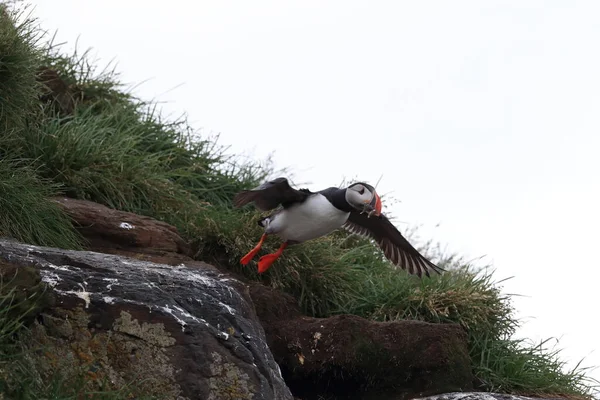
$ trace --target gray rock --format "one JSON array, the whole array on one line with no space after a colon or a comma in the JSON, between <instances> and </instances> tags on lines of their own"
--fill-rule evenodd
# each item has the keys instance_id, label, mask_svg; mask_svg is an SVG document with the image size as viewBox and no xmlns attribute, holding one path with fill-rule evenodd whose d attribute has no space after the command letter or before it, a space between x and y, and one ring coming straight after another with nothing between
<instances>
[{"instance_id":1,"label":"gray rock","mask_svg":"<svg viewBox=\"0 0 600 400\"><path fill-rule=\"evenodd\" d=\"M504 394L499 393L479 392L452 392L443 394L426 397L419 398L419 400L544 400L540 398L534 398L523 396ZM552 398L547 398L545 399L549 400Z\"/></svg>"},{"instance_id":2,"label":"gray rock","mask_svg":"<svg viewBox=\"0 0 600 400\"><path fill-rule=\"evenodd\" d=\"M34 362L41 377L57 368L66 371L66 360L78 370L89 367L88 375L111 382L116 387L137 379L147 380L139 387L142 393L165 399L220 399L291 400L292 396L267 345L264 332L256 317L246 286L206 264L197 262L186 265L170 266L94 252L63 250L33 246L0 239L1 264L17 270L35 268L54 294L55 302L43 311L31 329L35 340L53 350Z\"/></svg>"}]
</instances>

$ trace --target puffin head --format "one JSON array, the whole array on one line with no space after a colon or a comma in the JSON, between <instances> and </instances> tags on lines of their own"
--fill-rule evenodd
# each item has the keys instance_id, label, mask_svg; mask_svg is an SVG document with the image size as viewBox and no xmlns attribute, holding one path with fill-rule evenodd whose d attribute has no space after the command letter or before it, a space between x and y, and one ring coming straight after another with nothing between
<instances>
[{"instance_id":1,"label":"puffin head","mask_svg":"<svg viewBox=\"0 0 600 400\"><path fill-rule=\"evenodd\" d=\"M381 200L374 187L366 183L358 182L349 186L346 191L345 197L347 202L353 207L361 211L366 212L370 215L381 216L381 209L382 205Z\"/></svg>"}]
</instances>

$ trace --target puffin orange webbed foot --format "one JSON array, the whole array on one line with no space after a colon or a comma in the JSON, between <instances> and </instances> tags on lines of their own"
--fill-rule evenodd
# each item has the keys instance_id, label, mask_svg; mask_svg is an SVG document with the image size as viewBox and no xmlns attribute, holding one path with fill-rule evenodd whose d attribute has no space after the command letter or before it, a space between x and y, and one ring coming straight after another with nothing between
<instances>
[{"instance_id":1,"label":"puffin orange webbed foot","mask_svg":"<svg viewBox=\"0 0 600 400\"><path fill-rule=\"evenodd\" d=\"M285 248L287 247L288 243L285 241L275 253L267 254L263 256L259 259L258 266L258 273L261 274L268 270L271 266L282 254Z\"/></svg>"},{"instance_id":2,"label":"puffin orange webbed foot","mask_svg":"<svg viewBox=\"0 0 600 400\"><path fill-rule=\"evenodd\" d=\"M263 234L257 245L244 256L241 258L240 263L243 265L247 265L251 260L259 252L261 248L263 243L267 236L267 234Z\"/></svg>"}]
</instances>

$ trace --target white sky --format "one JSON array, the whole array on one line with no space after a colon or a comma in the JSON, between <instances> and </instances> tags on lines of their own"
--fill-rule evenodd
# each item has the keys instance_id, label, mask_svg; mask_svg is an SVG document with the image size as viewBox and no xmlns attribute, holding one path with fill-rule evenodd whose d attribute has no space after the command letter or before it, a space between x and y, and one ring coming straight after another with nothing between
<instances>
[{"instance_id":1,"label":"white sky","mask_svg":"<svg viewBox=\"0 0 600 400\"><path fill-rule=\"evenodd\" d=\"M473 258L485 255L484 261L494 266L496 279L515 277L503 284L506 292L526 295L514 300L520 316L527 320L519 335L536 339L556 337L570 366L585 356L584 365L600 365L596 329L599 268L598 253L600 145L600 2L586 1L377 1L235 1L31 0L43 26L72 48L79 35L79 49L94 48L93 54L104 64L114 58L126 83L145 82L134 91L145 98L168 102L162 109L176 116L186 111L195 128L221 133L221 143L232 146L230 150L262 158L274 151L277 167L292 166L300 182L309 182L312 190L336 185L345 177L375 182L384 174L377 190L402 200L391 209L401 230L421 224L420 236L447 244L449 249ZM600 379L600 369L590 374Z\"/></svg>"}]
</instances>

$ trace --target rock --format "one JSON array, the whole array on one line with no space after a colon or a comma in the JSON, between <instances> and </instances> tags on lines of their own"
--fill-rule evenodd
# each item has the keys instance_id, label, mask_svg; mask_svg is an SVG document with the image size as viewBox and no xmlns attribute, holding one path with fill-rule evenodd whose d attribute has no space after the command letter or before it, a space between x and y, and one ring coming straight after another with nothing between
<instances>
[{"instance_id":1,"label":"rock","mask_svg":"<svg viewBox=\"0 0 600 400\"><path fill-rule=\"evenodd\" d=\"M403 399L432 394L471 389L473 380L466 335L460 326L451 324L434 324L416 321L377 322L350 315L341 315L328 318L297 317L292 319L276 319L271 312L269 322L262 321L269 345L288 385L294 395L305 400L324 398L339 399Z\"/></svg>"},{"instance_id":2,"label":"rock","mask_svg":"<svg viewBox=\"0 0 600 400\"><path fill-rule=\"evenodd\" d=\"M63 197L57 197L52 200L60 204L73 221L77 229L88 242L86 248L98 252L131 256L139 258L142 253L151 256L145 258L155 261L163 262L167 260L178 263L191 260L190 255L190 247L181 237L175 227L152 218L109 208L94 202Z\"/></svg>"},{"instance_id":3,"label":"rock","mask_svg":"<svg viewBox=\"0 0 600 400\"><path fill-rule=\"evenodd\" d=\"M254 302L257 315L264 328L268 343L287 383L294 395L304 400L321 399L339 400L344 399L404 399L456 390L471 390L473 383L471 361L468 353L466 332L457 324L432 324L418 321L376 322L349 315L341 315L328 318L310 318L303 316L294 298L275 289L254 283L249 283L250 294Z\"/></svg>"},{"instance_id":4,"label":"rock","mask_svg":"<svg viewBox=\"0 0 600 400\"><path fill-rule=\"evenodd\" d=\"M254 304L257 315L263 326L276 322L300 317L302 314L295 298L274 288L268 287L256 282L248 282L249 292Z\"/></svg>"},{"instance_id":5,"label":"rock","mask_svg":"<svg viewBox=\"0 0 600 400\"><path fill-rule=\"evenodd\" d=\"M268 348L263 330L258 321L246 286L199 261L189 267L184 265L170 266L94 252L61 250L27 245L0 239L0 270L7 271L36 270L41 278L52 290L53 300L47 302L30 329L31 340L23 358L42 379L46 379L57 371L73 381L83 376L87 390L111 390L131 385L127 388L135 398L150 395L161 399L254 400L293 399ZM162 239L158 241L173 250L177 244L176 236L168 234L171 240ZM139 226L142 219L111 221ZM39 352L33 343L41 344L45 349Z\"/></svg>"},{"instance_id":6,"label":"rock","mask_svg":"<svg viewBox=\"0 0 600 400\"><path fill-rule=\"evenodd\" d=\"M549 397L543 398L535 398L523 396L505 394L484 392L452 392L438 395L421 398L418 400L535 400L551 399L556 400L560 399L564 400L564 397L548 398Z\"/></svg>"},{"instance_id":7,"label":"rock","mask_svg":"<svg viewBox=\"0 0 600 400\"><path fill-rule=\"evenodd\" d=\"M376 322L349 315L341 315L328 318L310 318L303 316L294 298L275 289L265 287L259 284L248 284L258 317L263 325L269 346L281 368L285 380L294 395L304 400L319 399L402 399L457 390L472 390L473 379L466 334L458 324L432 324L418 321Z\"/></svg>"}]
</instances>

